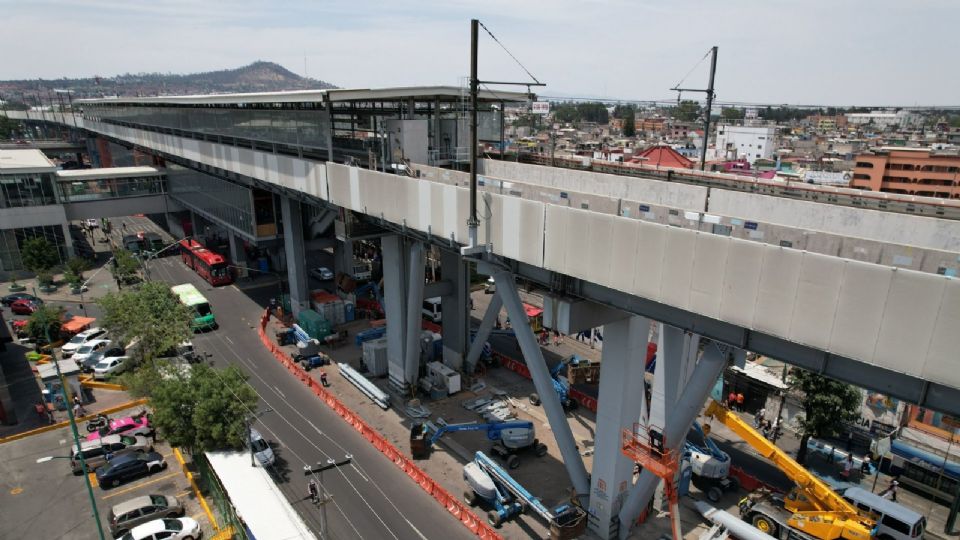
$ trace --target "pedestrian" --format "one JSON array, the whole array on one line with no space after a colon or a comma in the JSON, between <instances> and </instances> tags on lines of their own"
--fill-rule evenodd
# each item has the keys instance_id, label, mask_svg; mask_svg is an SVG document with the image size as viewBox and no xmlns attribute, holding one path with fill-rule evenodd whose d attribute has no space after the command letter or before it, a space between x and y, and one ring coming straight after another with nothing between
<instances>
[{"instance_id":1,"label":"pedestrian","mask_svg":"<svg viewBox=\"0 0 960 540\"><path fill-rule=\"evenodd\" d=\"M45 404L40 400L35 406L35 410L38 415L42 421L48 419L48 410Z\"/></svg>"},{"instance_id":2,"label":"pedestrian","mask_svg":"<svg viewBox=\"0 0 960 540\"><path fill-rule=\"evenodd\" d=\"M849 454L851 451L854 436L852 431L848 431L846 439L846 450Z\"/></svg>"},{"instance_id":3,"label":"pedestrian","mask_svg":"<svg viewBox=\"0 0 960 540\"><path fill-rule=\"evenodd\" d=\"M862 475L867 475L871 474L871 464L870 466L871 459L869 455L865 455L862 460L860 470Z\"/></svg>"},{"instance_id":4,"label":"pedestrian","mask_svg":"<svg viewBox=\"0 0 960 540\"><path fill-rule=\"evenodd\" d=\"M555 330L553 330L553 340L554 346L559 346L560 344L560 335L559 331Z\"/></svg>"},{"instance_id":5,"label":"pedestrian","mask_svg":"<svg viewBox=\"0 0 960 540\"><path fill-rule=\"evenodd\" d=\"M898 481L895 479L891 481L889 486L879 494L883 498L892 500L893 502L897 502L897 486L899 485Z\"/></svg>"},{"instance_id":6,"label":"pedestrian","mask_svg":"<svg viewBox=\"0 0 960 540\"><path fill-rule=\"evenodd\" d=\"M843 470L841 474L845 479L849 479L854 465L853 456L851 453L847 453L847 458L843 466Z\"/></svg>"},{"instance_id":7,"label":"pedestrian","mask_svg":"<svg viewBox=\"0 0 960 540\"><path fill-rule=\"evenodd\" d=\"M82 407L79 403L75 403L73 406L73 415L76 420L78 418L83 415L81 415Z\"/></svg>"},{"instance_id":8,"label":"pedestrian","mask_svg":"<svg viewBox=\"0 0 960 540\"><path fill-rule=\"evenodd\" d=\"M738 392L736 396L737 409L738 411L742 411L745 398L743 394Z\"/></svg>"},{"instance_id":9,"label":"pedestrian","mask_svg":"<svg viewBox=\"0 0 960 540\"><path fill-rule=\"evenodd\" d=\"M124 232L126 231L126 223L124 222L121 227L123 233Z\"/></svg>"},{"instance_id":10,"label":"pedestrian","mask_svg":"<svg viewBox=\"0 0 960 540\"><path fill-rule=\"evenodd\" d=\"M320 375L320 379L322 386L326 387L330 386L327 378L327 374L325 370L321 370Z\"/></svg>"},{"instance_id":11,"label":"pedestrian","mask_svg":"<svg viewBox=\"0 0 960 540\"><path fill-rule=\"evenodd\" d=\"M539 335L539 341L541 346L545 346L549 345L548 332L546 328L542 328Z\"/></svg>"},{"instance_id":12,"label":"pedestrian","mask_svg":"<svg viewBox=\"0 0 960 540\"><path fill-rule=\"evenodd\" d=\"M736 404L736 394L732 389L728 396L727 405L730 410L735 410Z\"/></svg>"},{"instance_id":13,"label":"pedestrian","mask_svg":"<svg viewBox=\"0 0 960 540\"><path fill-rule=\"evenodd\" d=\"M73 399L73 401L72 399L74 405L81 405L81 399L78 394L74 394Z\"/></svg>"},{"instance_id":14,"label":"pedestrian","mask_svg":"<svg viewBox=\"0 0 960 540\"><path fill-rule=\"evenodd\" d=\"M495 329L499 330L502 329L502 326L499 315L496 317L495 324Z\"/></svg>"}]
</instances>

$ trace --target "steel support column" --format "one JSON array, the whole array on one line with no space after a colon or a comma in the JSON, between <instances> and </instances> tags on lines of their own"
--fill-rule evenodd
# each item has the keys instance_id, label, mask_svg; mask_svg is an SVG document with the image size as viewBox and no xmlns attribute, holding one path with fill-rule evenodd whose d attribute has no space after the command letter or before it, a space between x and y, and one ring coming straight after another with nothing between
<instances>
[{"instance_id":1,"label":"steel support column","mask_svg":"<svg viewBox=\"0 0 960 540\"><path fill-rule=\"evenodd\" d=\"M619 521L618 513L632 483L634 463L620 451L620 432L645 416L646 398L644 388L645 360L650 330L649 320L639 315L604 324L604 343L599 384L599 393L589 509L590 527L594 534L603 539L616 538Z\"/></svg>"},{"instance_id":2,"label":"steel support column","mask_svg":"<svg viewBox=\"0 0 960 540\"><path fill-rule=\"evenodd\" d=\"M406 278L407 271L406 256L403 239L398 234L381 237L381 246L383 258L384 300L384 309L387 322L386 330L389 381L398 390L404 390L406 378L404 369L406 322L406 291L407 287Z\"/></svg>"},{"instance_id":3,"label":"steel support column","mask_svg":"<svg viewBox=\"0 0 960 540\"><path fill-rule=\"evenodd\" d=\"M283 224L284 245L291 307L294 317L308 305L309 293L304 252L303 231L303 222L301 213L300 202L289 197L281 196L281 209Z\"/></svg>"},{"instance_id":4,"label":"steel support column","mask_svg":"<svg viewBox=\"0 0 960 540\"><path fill-rule=\"evenodd\" d=\"M533 381L561 453L567 471L577 495L585 498L589 492L589 482L586 470L580 455L565 413L552 383L552 379L532 330L525 322L527 318L512 275L508 272L499 272L494 275L498 295L502 300L513 323L514 331Z\"/></svg>"},{"instance_id":5,"label":"steel support column","mask_svg":"<svg viewBox=\"0 0 960 540\"><path fill-rule=\"evenodd\" d=\"M491 299L483 318L474 337L466 358L464 371L468 374L473 373L485 343L489 337L491 330L494 328L496 320L502 308L503 304L501 297L495 294Z\"/></svg>"},{"instance_id":6,"label":"steel support column","mask_svg":"<svg viewBox=\"0 0 960 540\"><path fill-rule=\"evenodd\" d=\"M681 446L692 423L698 415L716 380L726 364L727 356L716 343L711 342L707 346L700 360L687 383L679 400L669 411L666 424L663 429L664 448L676 451ZM624 539L629 534L630 528L640 515L641 511L649 502L660 479L648 470L644 470L632 488L619 514L620 522L619 538ZM658 350L658 371L661 363L666 363L670 359L659 356Z\"/></svg>"},{"instance_id":7,"label":"steel support column","mask_svg":"<svg viewBox=\"0 0 960 540\"><path fill-rule=\"evenodd\" d=\"M421 315L423 299L424 279L424 247L422 242L414 241L411 245L409 250L408 293L406 304L406 318L405 353L404 362L405 380L411 387L415 387L419 373L420 355Z\"/></svg>"}]
</instances>

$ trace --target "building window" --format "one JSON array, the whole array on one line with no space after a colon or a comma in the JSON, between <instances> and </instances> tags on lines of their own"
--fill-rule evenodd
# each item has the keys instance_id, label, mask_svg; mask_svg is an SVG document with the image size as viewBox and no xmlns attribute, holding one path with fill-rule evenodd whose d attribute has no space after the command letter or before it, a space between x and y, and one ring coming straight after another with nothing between
<instances>
[{"instance_id":1,"label":"building window","mask_svg":"<svg viewBox=\"0 0 960 540\"><path fill-rule=\"evenodd\" d=\"M874 168L874 167L873 163L869 162L856 162L856 167L861 168Z\"/></svg>"},{"instance_id":2,"label":"building window","mask_svg":"<svg viewBox=\"0 0 960 540\"><path fill-rule=\"evenodd\" d=\"M791 241L785 240L781 240L778 244L782 247L792 248L793 246L793 242Z\"/></svg>"}]
</instances>

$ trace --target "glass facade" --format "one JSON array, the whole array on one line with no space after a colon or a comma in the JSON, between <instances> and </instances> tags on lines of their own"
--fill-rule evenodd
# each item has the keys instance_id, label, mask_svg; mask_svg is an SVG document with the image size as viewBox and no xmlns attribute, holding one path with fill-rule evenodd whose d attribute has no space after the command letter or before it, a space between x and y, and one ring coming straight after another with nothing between
<instances>
[{"instance_id":1,"label":"glass facade","mask_svg":"<svg viewBox=\"0 0 960 540\"><path fill-rule=\"evenodd\" d=\"M0 208L26 207L57 204L52 173L28 173L26 174L8 174L0 175Z\"/></svg>"},{"instance_id":2,"label":"glass facade","mask_svg":"<svg viewBox=\"0 0 960 540\"><path fill-rule=\"evenodd\" d=\"M256 236L253 214L253 204L250 188L222 179L208 175L170 163L167 170L167 183L169 195L190 207L198 209L252 237Z\"/></svg>"},{"instance_id":3,"label":"glass facade","mask_svg":"<svg viewBox=\"0 0 960 540\"><path fill-rule=\"evenodd\" d=\"M84 116L95 120L108 121L202 133L210 135L252 140L318 149L326 149L330 123L325 110L306 104L291 104L295 109L231 107L190 107L111 105L91 104L84 107Z\"/></svg>"},{"instance_id":4,"label":"glass facade","mask_svg":"<svg viewBox=\"0 0 960 540\"><path fill-rule=\"evenodd\" d=\"M35 237L43 237L57 248L61 264L68 259L68 251L65 243L63 227L59 225L43 226L0 230L0 270L6 271L23 270L22 260L20 254L20 249L24 242Z\"/></svg>"},{"instance_id":5,"label":"glass facade","mask_svg":"<svg viewBox=\"0 0 960 540\"><path fill-rule=\"evenodd\" d=\"M165 181L161 174L147 176L124 178L89 179L72 181L68 179L62 179L57 182L61 201L65 203L117 198L156 195L165 193Z\"/></svg>"}]
</instances>

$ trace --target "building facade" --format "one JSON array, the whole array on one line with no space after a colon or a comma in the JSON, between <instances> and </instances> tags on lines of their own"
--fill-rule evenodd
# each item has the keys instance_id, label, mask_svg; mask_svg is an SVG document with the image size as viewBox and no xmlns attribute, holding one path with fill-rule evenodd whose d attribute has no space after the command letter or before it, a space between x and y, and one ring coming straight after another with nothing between
<instances>
[{"instance_id":1,"label":"building facade","mask_svg":"<svg viewBox=\"0 0 960 540\"><path fill-rule=\"evenodd\" d=\"M860 154L856 157L851 187L875 191L944 198L960 198L960 156L956 153L937 152L927 148L905 148L887 147L872 152Z\"/></svg>"},{"instance_id":2,"label":"building facade","mask_svg":"<svg viewBox=\"0 0 960 540\"><path fill-rule=\"evenodd\" d=\"M72 243L64 208L58 201L56 179L57 167L39 150L33 149L0 150L0 271L6 272L23 270L20 249L26 241L36 237L42 237L56 247L61 263L72 256Z\"/></svg>"},{"instance_id":3,"label":"building facade","mask_svg":"<svg viewBox=\"0 0 960 540\"><path fill-rule=\"evenodd\" d=\"M752 165L757 159L772 159L777 146L776 135L776 127L768 126L751 126L719 125L717 129L715 150L717 159L735 160L744 159Z\"/></svg>"}]
</instances>

